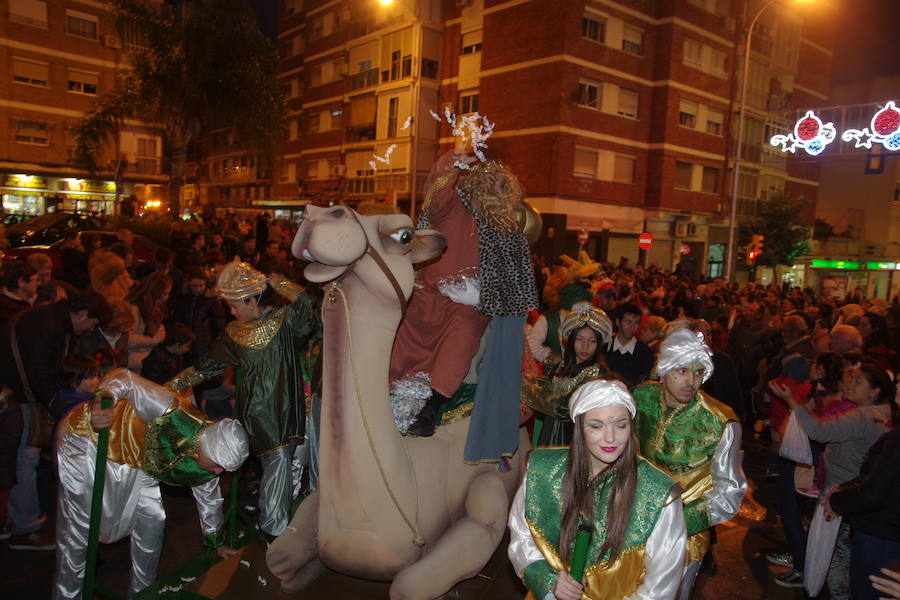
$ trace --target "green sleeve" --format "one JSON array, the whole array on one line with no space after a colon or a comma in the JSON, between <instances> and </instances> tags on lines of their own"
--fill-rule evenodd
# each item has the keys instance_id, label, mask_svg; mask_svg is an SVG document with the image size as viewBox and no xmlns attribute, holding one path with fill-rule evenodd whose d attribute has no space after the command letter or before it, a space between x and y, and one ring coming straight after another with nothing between
<instances>
[{"instance_id":1,"label":"green sleeve","mask_svg":"<svg viewBox=\"0 0 900 600\"><path fill-rule=\"evenodd\" d=\"M533 592L538 599L542 599L551 591L557 580L558 574L546 561L542 559L527 566L524 571L524 581L527 588Z\"/></svg>"},{"instance_id":2,"label":"green sleeve","mask_svg":"<svg viewBox=\"0 0 900 600\"><path fill-rule=\"evenodd\" d=\"M315 330L320 328L318 325L318 314L315 304L312 300L309 295L304 292L299 294L287 308L286 322L296 336L305 337L309 335Z\"/></svg>"},{"instance_id":3,"label":"green sleeve","mask_svg":"<svg viewBox=\"0 0 900 600\"><path fill-rule=\"evenodd\" d=\"M710 527L710 517L706 498L702 497L689 503L684 506L685 520L688 536L704 531Z\"/></svg>"}]
</instances>

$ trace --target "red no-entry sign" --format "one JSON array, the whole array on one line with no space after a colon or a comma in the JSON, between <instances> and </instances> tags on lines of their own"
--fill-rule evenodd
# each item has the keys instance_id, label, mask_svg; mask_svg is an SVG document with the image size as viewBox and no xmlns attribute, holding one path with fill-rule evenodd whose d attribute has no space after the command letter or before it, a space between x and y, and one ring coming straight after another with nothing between
<instances>
[{"instance_id":1,"label":"red no-entry sign","mask_svg":"<svg viewBox=\"0 0 900 600\"><path fill-rule=\"evenodd\" d=\"M647 250L651 248L653 241L653 236L649 232L645 232L639 235L638 242L640 250Z\"/></svg>"},{"instance_id":2,"label":"red no-entry sign","mask_svg":"<svg viewBox=\"0 0 900 600\"><path fill-rule=\"evenodd\" d=\"M691 251L691 247L684 243L680 243L680 252L682 255L686 255L690 253Z\"/></svg>"}]
</instances>

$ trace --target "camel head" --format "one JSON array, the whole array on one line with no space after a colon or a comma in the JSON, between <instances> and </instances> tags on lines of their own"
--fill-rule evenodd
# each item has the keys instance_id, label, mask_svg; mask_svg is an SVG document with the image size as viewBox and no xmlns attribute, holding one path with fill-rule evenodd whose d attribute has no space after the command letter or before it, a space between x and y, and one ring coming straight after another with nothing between
<instances>
[{"instance_id":1,"label":"camel head","mask_svg":"<svg viewBox=\"0 0 900 600\"><path fill-rule=\"evenodd\" d=\"M413 264L433 259L440 255L446 247L446 239L441 233L431 230L416 230L409 216L401 214L363 216L344 206L323 208L310 205L306 207L301 225L292 243L292 252L295 257L311 262L304 270L305 277L311 282L324 283L342 276L349 270L364 283L371 294L389 301L396 301L397 295L392 284L372 254L377 254L398 283L406 300L412 292L414 277Z\"/></svg>"}]
</instances>

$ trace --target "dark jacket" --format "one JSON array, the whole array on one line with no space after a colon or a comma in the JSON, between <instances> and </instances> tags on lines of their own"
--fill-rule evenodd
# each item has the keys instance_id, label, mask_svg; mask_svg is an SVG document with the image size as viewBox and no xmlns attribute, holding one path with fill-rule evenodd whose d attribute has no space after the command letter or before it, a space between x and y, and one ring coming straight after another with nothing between
<instances>
[{"instance_id":1,"label":"dark jacket","mask_svg":"<svg viewBox=\"0 0 900 600\"><path fill-rule=\"evenodd\" d=\"M0 287L0 328L5 327L17 314L29 309L32 306L26 301L10 297Z\"/></svg>"},{"instance_id":2,"label":"dark jacket","mask_svg":"<svg viewBox=\"0 0 900 600\"><path fill-rule=\"evenodd\" d=\"M36 400L49 408L52 400L60 387L60 363L72 341L73 332L70 312L67 301L60 301L55 303L30 309L22 313L0 333L0 379L14 390L18 399L26 401L22 384L12 353L12 345L8 342L13 334L17 339L26 377Z\"/></svg>"},{"instance_id":3,"label":"dark jacket","mask_svg":"<svg viewBox=\"0 0 900 600\"><path fill-rule=\"evenodd\" d=\"M85 289L89 287L90 283L88 275L88 262L86 253L74 248L65 248L60 253L60 258L62 266L62 280L79 289Z\"/></svg>"},{"instance_id":4,"label":"dark jacket","mask_svg":"<svg viewBox=\"0 0 900 600\"><path fill-rule=\"evenodd\" d=\"M860 470L860 477L842 485L840 489L831 496L831 507L837 514L849 518L854 528L867 534L900 542L900 429L894 429L881 436L869 450Z\"/></svg>"},{"instance_id":5,"label":"dark jacket","mask_svg":"<svg viewBox=\"0 0 900 600\"><path fill-rule=\"evenodd\" d=\"M721 352L713 351L712 361L713 365L713 372L709 379L702 385L702 389L716 399L732 408L739 419L743 422L745 418L745 404L743 393L735 364L731 357Z\"/></svg>"},{"instance_id":6,"label":"dark jacket","mask_svg":"<svg viewBox=\"0 0 900 600\"><path fill-rule=\"evenodd\" d=\"M163 384L175 377L185 366L183 357L171 353L161 345L154 347L142 363L141 374L144 378L159 384Z\"/></svg>"},{"instance_id":7,"label":"dark jacket","mask_svg":"<svg viewBox=\"0 0 900 600\"><path fill-rule=\"evenodd\" d=\"M9 490L16 484L16 471L17 449L20 442L23 424L21 409L18 404L11 399L7 402L0 401L0 491Z\"/></svg>"},{"instance_id":8,"label":"dark jacket","mask_svg":"<svg viewBox=\"0 0 900 600\"><path fill-rule=\"evenodd\" d=\"M205 355L214 340L225 331L224 312L221 302L216 298L205 296L196 296L189 291L185 293L179 294L172 305L170 316L167 323L167 328L174 323L181 323L187 326L197 337L188 356L191 363Z\"/></svg>"},{"instance_id":9,"label":"dark jacket","mask_svg":"<svg viewBox=\"0 0 900 600\"><path fill-rule=\"evenodd\" d=\"M618 375L625 381L629 388L633 388L648 377L655 363L655 356L648 346L639 340L635 340L635 346L632 354L624 354L613 350L611 346L605 353L608 369Z\"/></svg>"}]
</instances>

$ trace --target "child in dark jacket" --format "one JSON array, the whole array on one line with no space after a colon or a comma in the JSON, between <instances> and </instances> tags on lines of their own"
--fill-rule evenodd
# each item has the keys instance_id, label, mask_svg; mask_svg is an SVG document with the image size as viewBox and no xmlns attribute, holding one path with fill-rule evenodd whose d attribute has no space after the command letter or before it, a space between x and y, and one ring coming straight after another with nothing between
<instances>
[{"instance_id":1,"label":"child in dark jacket","mask_svg":"<svg viewBox=\"0 0 900 600\"><path fill-rule=\"evenodd\" d=\"M59 420L75 406L83 402L91 400L93 391L100 380L100 361L90 356L82 354L69 354L63 357L60 367L61 377L61 386L51 403L50 411L56 420Z\"/></svg>"},{"instance_id":2,"label":"child in dark jacket","mask_svg":"<svg viewBox=\"0 0 900 600\"><path fill-rule=\"evenodd\" d=\"M186 366L184 360L197 336L184 323L174 323L167 328L165 339L162 344L156 346L144 360L142 366L141 375L147 379L159 384L163 384L173 378Z\"/></svg>"}]
</instances>

